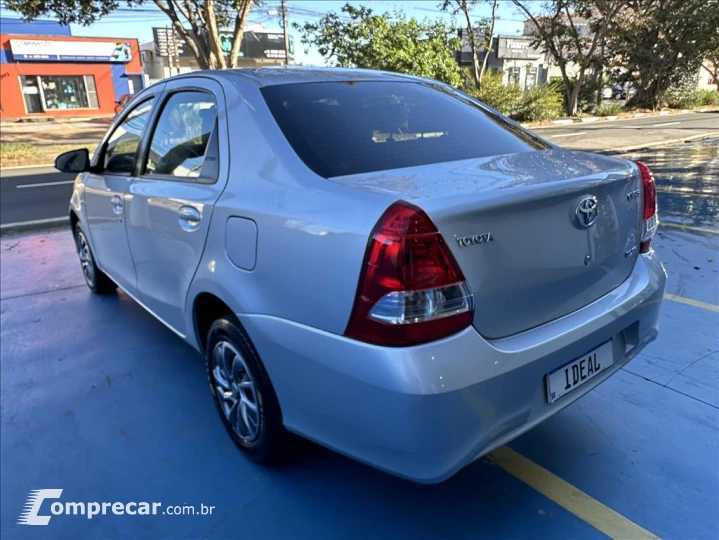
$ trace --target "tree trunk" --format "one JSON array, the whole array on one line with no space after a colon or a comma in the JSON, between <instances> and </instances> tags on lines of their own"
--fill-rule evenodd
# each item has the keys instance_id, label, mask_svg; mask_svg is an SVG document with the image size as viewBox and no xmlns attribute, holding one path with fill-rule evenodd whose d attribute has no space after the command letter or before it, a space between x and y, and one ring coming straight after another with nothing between
<instances>
[{"instance_id":1,"label":"tree trunk","mask_svg":"<svg viewBox=\"0 0 719 540\"><path fill-rule=\"evenodd\" d=\"M566 66L564 63L560 63L559 66L565 91L565 98L564 105L567 116L573 116L573 109L571 106L571 97L573 93L575 85L573 85L570 79L567 74L566 70Z\"/></svg>"},{"instance_id":2,"label":"tree trunk","mask_svg":"<svg viewBox=\"0 0 719 540\"><path fill-rule=\"evenodd\" d=\"M717 88L718 93L719 91L719 59L715 59L711 61L714 70L703 64L702 63L702 68L706 70L712 77Z\"/></svg>"},{"instance_id":3,"label":"tree trunk","mask_svg":"<svg viewBox=\"0 0 719 540\"><path fill-rule=\"evenodd\" d=\"M218 29L217 26L214 0L205 0L205 18L207 22L207 28L208 32L207 39L210 51L211 51L211 64L214 63L215 65L213 69L226 69L227 67L224 53L221 46Z\"/></svg>"},{"instance_id":4,"label":"tree trunk","mask_svg":"<svg viewBox=\"0 0 719 540\"><path fill-rule=\"evenodd\" d=\"M466 28L468 35L468 40L472 56L472 62L473 76L475 87L479 88L481 84L480 71L480 65L477 51L475 35L473 29L469 12L469 7L465 1L459 5L465 17L466 23ZM485 60L488 55L488 51L485 51Z\"/></svg>"},{"instance_id":5,"label":"tree trunk","mask_svg":"<svg viewBox=\"0 0 719 540\"><path fill-rule=\"evenodd\" d=\"M491 13L490 24L485 50L485 54L482 63L478 78L478 88L481 88L483 77L487 67L489 57L492 51L493 37L496 18L496 11L498 3L498 0L494 0Z\"/></svg>"},{"instance_id":6,"label":"tree trunk","mask_svg":"<svg viewBox=\"0 0 719 540\"><path fill-rule=\"evenodd\" d=\"M238 57L243 36L243 31L251 9L253 0L242 0L239 4L234 26L232 46L229 59L230 64L230 68L236 68L238 64Z\"/></svg>"}]
</instances>

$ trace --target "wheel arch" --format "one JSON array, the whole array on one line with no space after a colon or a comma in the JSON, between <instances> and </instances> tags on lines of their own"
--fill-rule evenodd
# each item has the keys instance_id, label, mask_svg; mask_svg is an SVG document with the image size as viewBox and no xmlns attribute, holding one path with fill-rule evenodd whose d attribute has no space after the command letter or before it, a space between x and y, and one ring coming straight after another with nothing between
<instances>
[{"instance_id":1,"label":"wheel arch","mask_svg":"<svg viewBox=\"0 0 719 540\"><path fill-rule=\"evenodd\" d=\"M195 341L201 352L204 352L206 344L208 332L214 321L226 315L235 314L235 312L222 298L211 292L203 291L195 295L192 304L192 326L194 333Z\"/></svg>"}]
</instances>

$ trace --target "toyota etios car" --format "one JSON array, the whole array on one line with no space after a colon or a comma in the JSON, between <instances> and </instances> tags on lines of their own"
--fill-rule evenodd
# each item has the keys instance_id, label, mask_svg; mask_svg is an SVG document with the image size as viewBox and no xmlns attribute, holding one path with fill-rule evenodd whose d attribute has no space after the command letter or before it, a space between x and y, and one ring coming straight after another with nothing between
<instances>
[{"instance_id":1,"label":"toyota etios car","mask_svg":"<svg viewBox=\"0 0 719 540\"><path fill-rule=\"evenodd\" d=\"M119 287L205 356L210 389L221 419L234 442L251 457L264 462L282 450L289 430L377 468L419 482L437 482L553 415L611 376L655 338L665 283L664 269L650 245L657 226L655 179L644 164L557 148L482 104L439 82L414 77L362 70L281 68L197 73L174 77L144 90L119 114L90 161L86 150L63 153L55 163L61 171L77 173L69 214L85 278L92 291L105 294Z\"/></svg>"}]
</instances>

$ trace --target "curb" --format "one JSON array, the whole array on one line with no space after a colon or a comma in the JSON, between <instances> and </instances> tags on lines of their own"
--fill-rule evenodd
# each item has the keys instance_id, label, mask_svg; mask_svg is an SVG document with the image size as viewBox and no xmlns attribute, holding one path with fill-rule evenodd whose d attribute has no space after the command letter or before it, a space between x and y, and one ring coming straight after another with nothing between
<instances>
[{"instance_id":1,"label":"curb","mask_svg":"<svg viewBox=\"0 0 719 540\"><path fill-rule=\"evenodd\" d=\"M681 114L688 114L712 112L719 112L719 109L715 109L701 108L701 109L678 111L674 113L668 113L668 115L648 113L636 113L632 116L621 118L617 116L599 117L599 122L612 121L618 121L618 122L634 120L640 118L651 118L657 116L673 116ZM528 126L528 129L535 130L551 128L560 125L580 124L582 119L578 119L576 122L572 119L560 119L558 120L553 120L551 125Z\"/></svg>"},{"instance_id":2,"label":"curb","mask_svg":"<svg viewBox=\"0 0 719 540\"><path fill-rule=\"evenodd\" d=\"M23 170L35 168L54 168L54 163L47 163L49 164L25 165L6 167L0 167L0 174L1 174L7 171L19 170ZM89 158L92 159L94 152L89 152Z\"/></svg>"},{"instance_id":3,"label":"curb","mask_svg":"<svg viewBox=\"0 0 719 540\"><path fill-rule=\"evenodd\" d=\"M613 155L636 151L658 147L695 141L697 140L710 139L715 137L719 137L719 131L716 131L693 136L676 139L646 143L639 145L624 147L616 149L600 150L592 151L595 153L606 155Z\"/></svg>"},{"instance_id":4,"label":"curb","mask_svg":"<svg viewBox=\"0 0 719 540\"><path fill-rule=\"evenodd\" d=\"M0 174L6 171L21 170L35 168L54 168L54 163L47 164L29 165L15 166L7 167L0 168Z\"/></svg>"}]
</instances>

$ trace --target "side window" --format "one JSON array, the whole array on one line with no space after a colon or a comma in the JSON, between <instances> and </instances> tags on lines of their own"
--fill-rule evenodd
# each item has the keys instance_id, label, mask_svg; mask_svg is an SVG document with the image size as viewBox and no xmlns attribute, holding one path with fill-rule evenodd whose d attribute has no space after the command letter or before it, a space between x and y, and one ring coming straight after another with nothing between
<instances>
[{"instance_id":1,"label":"side window","mask_svg":"<svg viewBox=\"0 0 719 540\"><path fill-rule=\"evenodd\" d=\"M213 97L209 94L197 91L186 91L172 94L165 104L151 138L144 174L163 175L185 178L200 178L214 182L217 178L218 153L217 128L217 108Z\"/></svg>"},{"instance_id":2,"label":"side window","mask_svg":"<svg viewBox=\"0 0 719 540\"><path fill-rule=\"evenodd\" d=\"M110 137L106 145L103 164L105 172L125 174L132 174L135 160L143 130L148 121L154 102L154 97L139 104L118 126Z\"/></svg>"}]
</instances>

